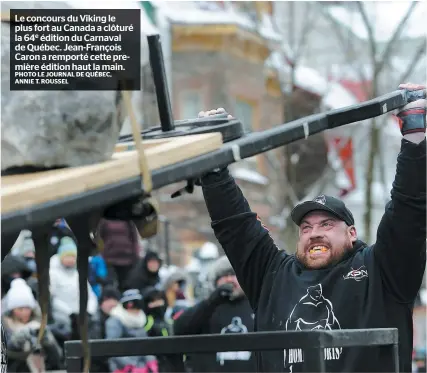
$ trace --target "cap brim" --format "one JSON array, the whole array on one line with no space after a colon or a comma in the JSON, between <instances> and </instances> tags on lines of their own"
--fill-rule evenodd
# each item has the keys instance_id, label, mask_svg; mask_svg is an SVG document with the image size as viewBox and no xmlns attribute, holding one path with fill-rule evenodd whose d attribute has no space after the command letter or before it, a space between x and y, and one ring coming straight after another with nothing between
<instances>
[{"instance_id":1,"label":"cap brim","mask_svg":"<svg viewBox=\"0 0 427 373\"><path fill-rule=\"evenodd\" d=\"M315 211L324 211L329 213L342 220L342 218L336 214L333 210L322 204L317 202L311 201L307 201L298 205L293 209L291 213L291 217L295 224L299 226L304 217L309 213Z\"/></svg>"}]
</instances>

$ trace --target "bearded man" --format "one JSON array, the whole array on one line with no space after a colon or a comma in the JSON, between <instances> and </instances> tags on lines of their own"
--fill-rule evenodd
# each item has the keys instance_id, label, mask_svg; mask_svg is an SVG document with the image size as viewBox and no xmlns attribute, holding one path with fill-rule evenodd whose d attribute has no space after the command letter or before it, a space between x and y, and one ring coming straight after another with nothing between
<instances>
[{"instance_id":1,"label":"bearded man","mask_svg":"<svg viewBox=\"0 0 427 373\"><path fill-rule=\"evenodd\" d=\"M249 205L226 168L208 173L202 177L201 184L215 234L234 268L237 278L255 313L255 329L259 331L356 329L369 328L399 328L399 372L410 372L413 339L412 322L413 304L422 283L426 260L426 99L418 99L410 91L425 90L426 86L403 84L398 87L406 92L410 102L397 113L401 126L402 140L395 178L391 192L391 200L387 205L377 232L376 242L370 246L358 239L353 215L341 200L323 195L297 205L290 215L300 229L296 255L290 255L276 246L268 232ZM380 347L340 348L325 348L324 356L326 372L389 372L393 370L391 351ZM258 353L258 371L267 372L304 371L304 349L283 350ZM225 113L224 108L200 113L200 117Z\"/></svg>"},{"instance_id":2,"label":"bearded man","mask_svg":"<svg viewBox=\"0 0 427 373\"><path fill-rule=\"evenodd\" d=\"M253 331L253 311L238 282L232 266L226 256L222 256L213 263L209 270L208 276L210 285L211 295L183 312L174 322L174 334L176 335L248 333ZM186 355L186 363L187 369L192 372L256 372L255 354L250 351L219 351L214 353Z\"/></svg>"}]
</instances>

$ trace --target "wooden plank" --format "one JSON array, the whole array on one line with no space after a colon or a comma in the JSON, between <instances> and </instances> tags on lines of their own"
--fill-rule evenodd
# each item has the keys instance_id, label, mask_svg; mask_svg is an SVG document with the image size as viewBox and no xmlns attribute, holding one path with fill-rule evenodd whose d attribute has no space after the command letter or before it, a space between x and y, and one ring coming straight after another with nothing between
<instances>
[{"instance_id":1,"label":"wooden plank","mask_svg":"<svg viewBox=\"0 0 427 373\"><path fill-rule=\"evenodd\" d=\"M58 170L53 170L49 171L45 171L41 172L24 174L7 176L2 176L1 179L1 184L2 188L5 186L14 185L26 182L37 179L43 177L49 176L53 174L58 172Z\"/></svg>"},{"instance_id":2,"label":"wooden plank","mask_svg":"<svg viewBox=\"0 0 427 373\"><path fill-rule=\"evenodd\" d=\"M136 150L122 153L115 154L112 160L87 166L62 169L31 174L2 177L2 182L1 195L1 212L4 213L26 208L39 204L76 194L81 193L139 175L138 155ZM150 171L166 166L216 150L222 146L222 135L218 133L205 134L177 137L145 150Z\"/></svg>"},{"instance_id":3,"label":"wooden plank","mask_svg":"<svg viewBox=\"0 0 427 373\"><path fill-rule=\"evenodd\" d=\"M37 179L37 178L49 176L53 173L57 173L59 170L54 170L48 171L27 174L17 175L13 175L1 178L1 183L3 186L12 185ZM116 144L115 149L115 153L123 153L130 154L129 152L135 149L134 141L128 141L130 142L120 143ZM170 139L155 139L153 140L143 140L144 149L148 149L165 143L171 141ZM113 155L113 159L117 156Z\"/></svg>"},{"instance_id":4,"label":"wooden plank","mask_svg":"<svg viewBox=\"0 0 427 373\"><path fill-rule=\"evenodd\" d=\"M135 142L133 141L127 141L129 142L120 143L116 144L115 148L115 152L120 152L127 151L135 149ZM142 144L143 142L144 149L153 148L151 147L157 146L166 142L168 142L172 140L166 138L164 139L143 140Z\"/></svg>"}]
</instances>

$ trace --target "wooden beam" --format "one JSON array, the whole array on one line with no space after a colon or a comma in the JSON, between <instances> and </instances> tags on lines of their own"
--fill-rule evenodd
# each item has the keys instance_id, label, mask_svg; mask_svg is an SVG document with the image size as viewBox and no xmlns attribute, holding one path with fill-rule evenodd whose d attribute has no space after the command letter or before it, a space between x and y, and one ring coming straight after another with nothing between
<instances>
[{"instance_id":1,"label":"wooden beam","mask_svg":"<svg viewBox=\"0 0 427 373\"><path fill-rule=\"evenodd\" d=\"M119 143L115 145L115 153L120 152L132 150L136 149L135 148L135 142L133 141L128 141L130 142ZM165 139L160 139L144 140L143 138L143 145L144 149L148 149L170 141L170 139L164 138Z\"/></svg>"},{"instance_id":2,"label":"wooden beam","mask_svg":"<svg viewBox=\"0 0 427 373\"><path fill-rule=\"evenodd\" d=\"M1 178L2 183L1 194L1 213L5 213L26 208L72 195L81 193L139 175L138 155L136 151L130 151L116 153L111 160L97 164L22 175L6 176ZM157 146L152 146L145 150L149 166L151 171L189 159L216 150L222 146L222 135L218 133L192 135L172 138L165 142L159 142Z\"/></svg>"}]
</instances>

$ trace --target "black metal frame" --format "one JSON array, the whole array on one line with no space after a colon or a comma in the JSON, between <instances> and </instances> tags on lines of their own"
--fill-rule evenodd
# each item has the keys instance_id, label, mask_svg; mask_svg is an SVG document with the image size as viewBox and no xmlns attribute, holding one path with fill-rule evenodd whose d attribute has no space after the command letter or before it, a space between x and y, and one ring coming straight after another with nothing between
<instances>
[{"instance_id":1,"label":"black metal frame","mask_svg":"<svg viewBox=\"0 0 427 373\"><path fill-rule=\"evenodd\" d=\"M377 116L404 105L407 101L403 91L396 91L358 105L321 114L312 115L289 123L280 125L265 131L252 133L241 138L227 143L220 149L182 162L161 168L152 172L153 188L157 189L170 184L195 178L206 172L219 167L224 167L238 161L305 138L328 129ZM65 218L91 210L100 206L105 206L141 194L141 176L137 176L82 193L73 195L24 209L2 214L1 218L2 230L2 236L16 233L23 229L31 229L35 226L42 225L61 216Z\"/></svg>"},{"instance_id":2,"label":"black metal frame","mask_svg":"<svg viewBox=\"0 0 427 373\"><path fill-rule=\"evenodd\" d=\"M405 90L399 90L363 103L325 113L312 115L295 121L280 125L265 131L253 133L228 143L219 150L153 171L152 176L154 190L170 184L196 178L202 174L218 167L223 167L245 158L251 157L329 129L381 115L405 105L409 101ZM82 193L55 200L25 209L2 214L1 218L2 230L2 241L14 241L21 229L35 229L48 223L59 217L67 218L124 200L141 194L141 177L138 176ZM160 118L162 131L166 133L174 130L174 125L166 78L165 67L159 34L147 38Z\"/></svg>"},{"instance_id":3,"label":"black metal frame","mask_svg":"<svg viewBox=\"0 0 427 373\"><path fill-rule=\"evenodd\" d=\"M381 329L370 329L319 331L284 331L248 333L244 334L179 336L147 338L131 338L111 340L90 340L91 356L104 358L115 357L147 355L170 355L200 353L211 353L227 351L270 351L294 348L304 348L305 370L313 372L325 372L324 352L322 348L334 347L385 346L391 349L395 373L399 372L398 330L394 328L385 328ZM65 343L66 367L68 373L82 372L83 350L81 341L70 341Z\"/></svg>"}]
</instances>

